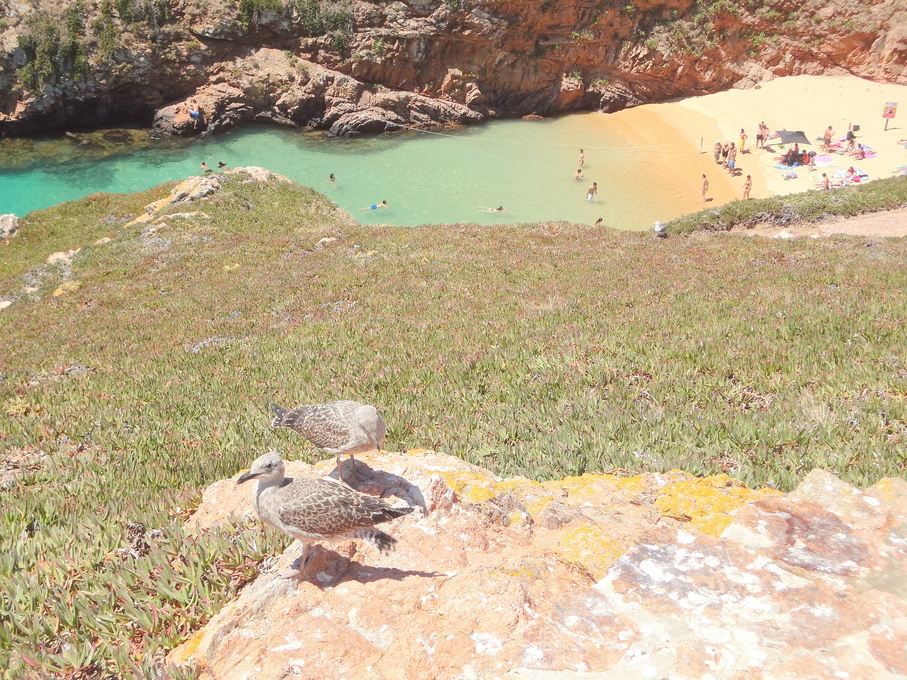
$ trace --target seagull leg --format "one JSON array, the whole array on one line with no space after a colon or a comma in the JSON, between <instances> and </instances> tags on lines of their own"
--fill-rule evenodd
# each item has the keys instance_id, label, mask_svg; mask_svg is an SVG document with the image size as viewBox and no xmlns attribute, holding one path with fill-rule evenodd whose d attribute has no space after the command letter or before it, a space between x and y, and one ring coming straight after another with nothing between
<instances>
[{"instance_id":1,"label":"seagull leg","mask_svg":"<svg viewBox=\"0 0 907 680\"><path fill-rule=\"evenodd\" d=\"M280 578L306 578L307 576L306 564L308 559L311 545L311 542L307 541L299 541L302 546L302 551L300 557L292 563L299 565L298 569L291 566L279 575Z\"/></svg>"}]
</instances>

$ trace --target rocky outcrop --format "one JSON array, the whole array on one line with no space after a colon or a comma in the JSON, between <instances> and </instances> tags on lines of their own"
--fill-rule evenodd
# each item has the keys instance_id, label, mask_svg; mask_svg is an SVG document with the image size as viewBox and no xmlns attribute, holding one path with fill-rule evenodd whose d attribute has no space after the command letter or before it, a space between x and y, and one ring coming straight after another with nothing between
<instances>
[{"instance_id":1,"label":"rocky outcrop","mask_svg":"<svg viewBox=\"0 0 907 680\"><path fill-rule=\"evenodd\" d=\"M10 238L18 232L19 226L18 216L12 214L4 214L0 216L0 240L4 240Z\"/></svg>"},{"instance_id":2,"label":"rocky outcrop","mask_svg":"<svg viewBox=\"0 0 907 680\"><path fill-rule=\"evenodd\" d=\"M690 0L653 0L608 4L583 0L502 0L492 3L458 0L377 3L366 0L250 0L237 6L233 1L146 0L143 15L123 16L118 13L130 4L89 6L36 0L37 9L25 3L13 4L0 28L0 134L19 134L54 128L108 124L130 118L153 119L158 130L170 134L202 134L254 120L325 129L341 134L395 129L395 125L462 124L497 116L544 115L592 107L610 110L681 95L704 94L781 75L847 72L882 80L907 83L907 12L899 0L877 0L867 3L771 0L767 3L697 2ZM38 49L38 23L83 28L59 39L53 58ZM204 116L190 117L195 102Z\"/></svg>"},{"instance_id":3,"label":"rocky outcrop","mask_svg":"<svg viewBox=\"0 0 907 680\"><path fill-rule=\"evenodd\" d=\"M384 556L350 543L316 548L311 582L277 577L300 553L294 544L193 637L168 656L172 664L196 664L202 678L518 678L522 679L589 678L755 679L760 678L907 678L907 481L886 479L861 492L823 471L812 471L793 494L748 489L724 475L701 479L679 472L635 476L589 475L542 483L520 478L503 479L458 459L422 450L357 458L361 490L416 505L415 513L386 526L399 542L395 553ZM248 491L227 480L210 486L186 529L194 533L251 513ZM313 466L290 462L289 475L324 475L333 468L333 459ZM245 530L263 531L257 521Z\"/></svg>"},{"instance_id":4,"label":"rocky outcrop","mask_svg":"<svg viewBox=\"0 0 907 680\"><path fill-rule=\"evenodd\" d=\"M240 177L242 181L250 181L261 182L273 181L289 183L293 182L286 177L257 166L246 166L227 170L223 172L208 172L201 175L189 177L175 184L167 195L145 206L143 212L126 223L125 227L146 223L158 217L165 208L175 205L196 201L212 195L220 189L225 179L232 177Z\"/></svg>"}]
</instances>

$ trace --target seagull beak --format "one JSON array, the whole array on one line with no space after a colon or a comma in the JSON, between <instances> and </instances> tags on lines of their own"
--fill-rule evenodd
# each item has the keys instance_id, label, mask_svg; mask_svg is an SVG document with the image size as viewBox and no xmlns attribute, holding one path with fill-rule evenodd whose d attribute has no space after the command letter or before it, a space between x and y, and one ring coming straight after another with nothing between
<instances>
[{"instance_id":1,"label":"seagull beak","mask_svg":"<svg viewBox=\"0 0 907 680\"><path fill-rule=\"evenodd\" d=\"M237 480L235 484L241 484L248 480L258 476L261 473L251 473L251 471L242 474Z\"/></svg>"}]
</instances>

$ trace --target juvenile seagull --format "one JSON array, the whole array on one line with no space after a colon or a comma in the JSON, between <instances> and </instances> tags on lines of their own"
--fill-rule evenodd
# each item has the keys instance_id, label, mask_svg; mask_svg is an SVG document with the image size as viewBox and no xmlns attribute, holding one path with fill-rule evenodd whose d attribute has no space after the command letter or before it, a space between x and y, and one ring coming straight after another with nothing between
<instances>
[{"instance_id":1,"label":"juvenile seagull","mask_svg":"<svg viewBox=\"0 0 907 680\"><path fill-rule=\"evenodd\" d=\"M292 429L317 447L335 455L338 469L340 469L340 456L348 453L355 473L354 454L376 449L380 450L386 431L386 424L376 409L372 406L353 401L336 401L330 403L299 406L293 409L287 409L275 404L270 406L274 416L271 422L271 427ZM341 480L343 475L341 468Z\"/></svg>"},{"instance_id":2,"label":"juvenile seagull","mask_svg":"<svg viewBox=\"0 0 907 680\"><path fill-rule=\"evenodd\" d=\"M272 451L255 459L249 471L237 478L237 485L254 478L258 481L253 494L253 506L261 521L278 529L300 542L303 548L299 563L301 572L305 572L307 559L312 541L326 539L359 538L384 553L390 552L398 541L373 526L413 512L413 507L391 507L379 498L359 493L335 481L317 478L298 478L285 485L285 469L283 461L278 453Z\"/></svg>"}]
</instances>

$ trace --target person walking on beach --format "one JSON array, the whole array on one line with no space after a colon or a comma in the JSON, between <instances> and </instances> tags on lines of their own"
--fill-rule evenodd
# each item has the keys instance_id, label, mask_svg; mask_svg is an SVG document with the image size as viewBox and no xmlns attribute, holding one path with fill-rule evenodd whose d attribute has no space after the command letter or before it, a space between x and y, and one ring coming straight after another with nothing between
<instances>
[{"instance_id":1,"label":"person walking on beach","mask_svg":"<svg viewBox=\"0 0 907 680\"><path fill-rule=\"evenodd\" d=\"M716 140L714 147L714 160L716 164L720 162L722 151L722 146L720 140Z\"/></svg>"},{"instance_id":2,"label":"person walking on beach","mask_svg":"<svg viewBox=\"0 0 907 680\"><path fill-rule=\"evenodd\" d=\"M578 161L578 165L579 165L581 169L584 165L585 156L584 155L584 149L581 148L579 152Z\"/></svg>"},{"instance_id":3,"label":"person walking on beach","mask_svg":"<svg viewBox=\"0 0 907 680\"><path fill-rule=\"evenodd\" d=\"M598 187L597 182L593 182L591 186L587 190L586 199L591 202L596 198L598 191Z\"/></svg>"},{"instance_id":4,"label":"person walking on beach","mask_svg":"<svg viewBox=\"0 0 907 680\"><path fill-rule=\"evenodd\" d=\"M752 186L752 180L750 175L747 175L746 178L743 189L743 200L750 200L750 194Z\"/></svg>"},{"instance_id":5,"label":"person walking on beach","mask_svg":"<svg viewBox=\"0 0 907 680\"><path fill-rule=\"evenodd\" d=\"M707 202L706 194L709 188L709 183L707 178L705 174L702 174L702 184L701 193L703 202Z\"/></svg>"},{"instance_id":6,"label":"person walking on beach","mask_svg":"<svg viewBox=\"0 0 907 680\"><path fill-rule=\"evenodd\" d=\"M748 153L745 148L748 137L745 132L745 130L741 128L740 132L739 145L739 150L741 154Z\"/></svg>"}]
</instances>

